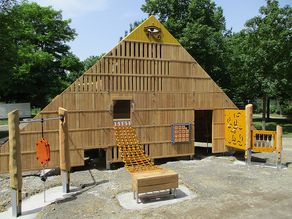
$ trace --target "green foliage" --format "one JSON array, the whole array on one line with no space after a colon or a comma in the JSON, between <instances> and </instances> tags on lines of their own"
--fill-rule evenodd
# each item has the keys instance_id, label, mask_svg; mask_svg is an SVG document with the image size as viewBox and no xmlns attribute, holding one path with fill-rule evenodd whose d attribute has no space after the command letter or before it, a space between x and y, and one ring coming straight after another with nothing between
<instances>
[{"instance_id":1,"label":"green foliage","mask_svg":"<svg viewBox=\"0 0 292 219\"><path fill-rule=\"evenodd\" d=\"M40 114L41 108L32 108L31 111L31 117L33 117L37 115L39 112Z\"/></svg>"},{"instance_id":2,"label":"green foliage","mask_svg":"<svg viewBox=\"0 0 292 219\"><path fill-rule=\"evenodd\" d=\"M4 89L3 85L5 85L5 81L9 79L9 74L7 74L13 67L14 63L15 63L17 55L17 45L14 43L13 38L12 30L16 28L17 22L12 16L8 16L8 14L12 7L13 4L14 3L8 0L1 0L0 7L0 62L0 100L2 100L3 101L1 97Z\"/></svg>"},{"instance_id":3,"label":"green foliage","mask_svg":"<svg viewBox=\"0 0 292 219\"><path fill-rule=\"evenodd\" d=\"M99 55L101 56L90 56L87 58L82 62L83 66L83 70L86 71L94 65L104 54Z\"/></svg>"},{"instance_id":4,"label":"green foliage","mask_svg":"<svg viewBox=\"0 0 292 219\"><path fill-rule=\"evenodd\" d=\"M253 72L255 73L261 88L261 93L273 97L281 95L290 96L292 91L286 88L292 88L291 84L292 75L291 73L292 65L291 61L292 57L291 51L292 47L292 8L288 6L280 8L277 1L267 0L267 6L260 7L260 15L253 18L246 22L246 27L245 31L247 35L247 43L250 47L250 51L254 58L253 61L254 68Z\"/></svg>"},{"instance_id":5,"label":"green foliage","mask_svg":"<svg viewBox=\"0 0 292 219\"><path fill-rule=\"evenodd\" d=\"M281 125L283 128L283 137L292 137L292 120L288 118L280 118L276 119L270 119L270 121L266 123L266 130L276 131L275 130L277 125ZM253 121L255 128L260 130L262 129L261 118L254 118Z\"/></svg>"},{"instance_id":6,"label":"green foliage","mask_svg":"<svg viewBox=\"0 0 292 219\"><path fill-rule=\"evenodd\" d=\"M1 21L7 21L5 27L5 34L1 34L0 39L1 45L8 45L0 48L7 54L7 59L1 59L0 63L4 63L1 78L2 78L0 87L1 95L1 100L10 101L28 101L34 106L42 107L53 97L59 93L68 86L67 75L70 71L79 71L82 66L78 58L69 52L70 48L66 43L71 40L76 36L75 30L69 27L71 20L63 20L61 12L53 10L51 7L42 7L35 3L23 3L13 7L8 13L1 13Z\"/></svg>"},{"instance_id":7,"label":"green foliage","mask_svg":"<svg viewBox=\"0 0 292 219\"><path fill-rule=\"evenodd\" d=\"M70 72L68 75L68 81L71 83L75 81L78 78L86 71L94 65L103 55L103 54L99 56L90 56L83 61L78 63L78 65L75 70ZM77 56L76 59L78 59Z\"/></svg>"},{"instance_id":8,"label":"green foliage","mask_svg":"<svg viewBox=\"0 0 292 219\"><path fill-rule=\"evenodd\" d=\"M0 125L7 125L8 124L8 120L6 119L0 119Z\"/></svg>"},{"instance_id":9,"label":"green foliage","mask_svg":"<svg viewBox=\"0 0 292 219\"><path fill-rule=\"evenodd\" d=\"M246 102L247 99L254 100L266 96L272 98L276 98L280 99L291 98L292 92L292 52L291 54L292 46L292 8L288 6L280 8L277 0L268 0L267 5L260 8L260 15L251 19L246 22L246 28L239 33L233 34L228 40L231 62L229 63L228 70L230 73L233 86L233 92L237 98Z\"/></svg>"},{"instance_id":10,"label":"green foliage","mask_svg":"<svg viewBox=\"0 0 292 219\"><path fill-rule=\"evenodd\" d=\"M287 117L292 118L292 101L288 101L284 103L283 106L283 114L289 116Z\"/></svg>"}]
</instances>

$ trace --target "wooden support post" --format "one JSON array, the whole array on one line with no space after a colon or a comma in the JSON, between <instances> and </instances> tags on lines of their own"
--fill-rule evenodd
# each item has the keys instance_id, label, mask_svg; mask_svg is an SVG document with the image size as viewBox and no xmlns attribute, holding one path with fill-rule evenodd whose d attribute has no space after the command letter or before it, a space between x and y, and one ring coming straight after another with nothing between
<instances>
[{"instance_id":1,"label":"wooden support post","mask_svg":"<svg viewBox=\"0 0 292 219\"><path fill-rule=\"evenodd\" d=\"M251 104L247 104L245 108L246 118L246 141L245 156L246 164L249 165L251 164L251 148L252 132L251 128L253 123L252 116L253 118L253 105Z\"/></svg>"},{"instance_id":2,"label":"wooden support post","mask_svg":"<svg viewBox=\"0 0 292 219\"><path fill-rule=\"evenodd\" d=\"M68 135L68 123L67 110L63 109L64 108L59 107L59 116L63 118L59 121L59 139L60 167L62 181L63 189L64 194L69 192L70 176L70 170L71 166L70 159L69 140Z\"/></svg>"},{"instance_id":3,"label":"wooden support post","mask_svg":"<svg viewBox=\"0 0 292 219\"><path fill-rule=\"evenodd\" d=\"M282 126L277 125L276 130L276 144L277 160L277 168L279 169L281 167L282 151Z\"/></svg>"},{"instance_id":4,"label":"wooden support post","mask_svg":"<svg viewBox=\"0 0 292 219\"><path fill-rule=\"evenodd\" d=\"M19 114L18 110L16 110L9 113L8 114L9 137L9 163L10 183L10 187L12 190L12 216L17 217L21 215L21 203L22 199L21 194L22 184L22 180L21 157L20 139L19 122Z\"/></svg>"}]
</instances>

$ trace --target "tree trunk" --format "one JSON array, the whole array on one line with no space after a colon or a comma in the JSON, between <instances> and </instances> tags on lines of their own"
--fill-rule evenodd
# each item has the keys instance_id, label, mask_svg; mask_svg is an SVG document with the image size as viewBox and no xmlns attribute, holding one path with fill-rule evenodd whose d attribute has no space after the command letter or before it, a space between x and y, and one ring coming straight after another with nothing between
<instances>
[{"instance_id":1,"label":"tree trunk","mask_svg":"<svg viewBox=\"0 0 292 219\"><path fill-rule=\"evenodd\" d=\"M282 115L282 110L280 101L277 97L277 111L280 115L281 117Z\"/></svg>"},{"instance_id":2,"label":"tree trunk","mask_svg":"<svg viewBox=\"0 0 292 219\"><path fill-rule=\"evenodd\" d=\"M266 110L267 100L267 96L265 95L263 96L262 109L263 107L262 112L262 130L265 130L266 128Z\"/></svg>"},{"instance_id":3,"label":"tree trunk","mask_svg":"<svg viewBox=\"0 0 292 219\"><path fill-rule=\"evenodd\" d=\"M267 112L267 121L271 120L270 119L270 99L271 98L267 97L267 109L266 107L267 111L266 114Z\"/></svg>"}]
</instances>

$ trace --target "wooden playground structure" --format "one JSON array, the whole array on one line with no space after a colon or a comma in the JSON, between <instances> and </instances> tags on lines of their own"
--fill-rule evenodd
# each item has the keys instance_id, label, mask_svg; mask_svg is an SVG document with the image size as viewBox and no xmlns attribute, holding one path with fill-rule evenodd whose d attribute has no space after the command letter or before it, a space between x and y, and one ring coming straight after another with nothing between
<instances>
[{"instance_id":1,"label":"wooden playground structure","mask_svg":"<svg viewBox=\"0 0 292 219\"><path fill-rule=\"evenodd\" d=\"M19 125L20 125L19 115L19 111L15 110L8 114L9 138L9 166L10 182L10 186L12 193L12 216L16 217L20 216L22 212L21 208L22 196L21 192L22 190L22 160L21 151L22 145L20 137ZM59 160L60 162L59 169L60 167L63 189L63 193L68 193L70 184L70 170L71 166L70 159L68 135L68 123L67 110L59 107L58 112L58 117L53 118L49 118L33 119L28 121L24 121L24 123L39 123L43 124L45 122L54 120L59 122L59 146L60 156ZM35 160L38 160L40 164L39 167L44 169L50 160L50 148L48 144L48 140L42 137L39 140L35 139L36 143L35 155ZM44 192L44 202L45 200L45 190ZM39 144L43 142L46 144Z\"/></svg>"},{"instance_id":2,"label":"wooden playground structure","mask_svg":"<svg viewBox=\"0 0 292 219\"><path fill-rule=\"evenodd\" d=\"M244 110L225 110L225 145L231 148L245 151L245 157L247 164L251 163L252 152L276 152L276 162L278 169L281 165L282 151L282 126L277 125L276 131L256 130L253 125L253 108L252 104L248 104Z\"/></svg>"},{"instance_id":3,"label":"wooden playground structure","mask_svg":"<svg viewBox=\"0 0 292 219\"><path fill-rule=\"evenodd\" d=\"M53 99L34 119L58 117L58 106L67 109L68 119L68 138L70 150L71 166L83 166L85 158L84 153L93 149L97 149L105 152L106 163L108 167L112 163L123 162L114 137L114 119L130 119L146 155L153 159L170 157L193 156L195 147L202 143L212 148L213 153L223 152L227 150L224 144L224 109L237 109L234 104L196 61L165 28L155 17L151 16L140 25L64 91ZM41 129L39 123L30 123L20 130L22 165L24 171L36 170L40 167L35 158L35 139L41 138ZM59 167L59 157L58 122L53 120L45 123L43 128L44 136L50 140L51 154L51 159L48 167ZM9 154L8 142L0 147L0 173L8 172Z\"/></svg>"},{"instance_id":4,"label":"wooden playground structure","mask_svg":"<svg viewBox=\"0 0 292 219\"><path fill-rule=\"evenodd\" d=\"M50 161L47 167L60 167L64 193L69 191L71 166L84 166L84 151L94 149L103 149L106 153L106 165L117 162L124 162L126 170L131 174L134 197L138 201L140 193L150 192L169 189L174 195L178 184L178 174L171 170L164 169L155 165L153 159L159 158L194 155L194 146L199 142L212 143L212 153L225 152L229 147L245 151L247 163L251 163L251 152L277 152L277 165L281 164L282 142L282 128L277 125L277 132L271 131L255 130L252 123L252 105L247 105L245 110L239 110L200 66L177 41L152 15L139 26L63 92L59 95L32 120L23 129L19 130L19 118L16 111L11 113L9 117L9 148L7 143L0 148L0 173L10 171L11 186L13 194L14 215L18 216L21 202L22 171L40 169L36 157L42 164ZM40 159L42 153L46 153L48 143L43 138L44 134L50 143L50 155ZM44 145L41 150L36 150L35 141L41 137L40 145Z\"/></svg>"}]
</instances>

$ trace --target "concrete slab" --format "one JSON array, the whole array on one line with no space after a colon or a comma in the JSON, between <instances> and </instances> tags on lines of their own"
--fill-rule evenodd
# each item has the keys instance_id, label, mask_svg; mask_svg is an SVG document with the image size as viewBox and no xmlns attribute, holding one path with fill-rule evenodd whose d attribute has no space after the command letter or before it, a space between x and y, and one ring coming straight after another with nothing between
<instances>
[{"instance_id":1,"label":"concrete slab","mask_svg":"<svg viewBox=\"0 0 292 219\"><path fill-rule=\"evenodd\" d=\"M59 187L54 187L47 190L46 191L45 196L46 194L46 200L44 203L44 193L42 192L23 200L22 201L22 215L16 218L27 219L32 219L36 217L37 213L41 211L43 207L44 207L56 201L63 200L75 194L76 192L67 193L62 193L62 186L57 186ZM5 219L14 218L16 217L12 217L12 211L11 206L7 211L0 213L0 219ZM70 189L74 190L75 188L70 187Z\"/></svg>"},{"instance_id":2,"label":"concrete slab","mask_svg":"<svg viewBox=\"0 0 292 219\"><path fill-rule=\"evenodd\" d=\"M133 198L133 192L122 193L117 196L120 205L125 209L133 210L137 210L151 208L157 208L161 206L172 204L173 204L187 200L194 199L197 195L186 187L187 186L180 185L178 189L176 191L176 198L174 198L174 196L169 194L169 191L155 192L151 193L141 194L139 196L140 200L138 204L136 200L136 199Z\"/></svg>"}]
</instances>

